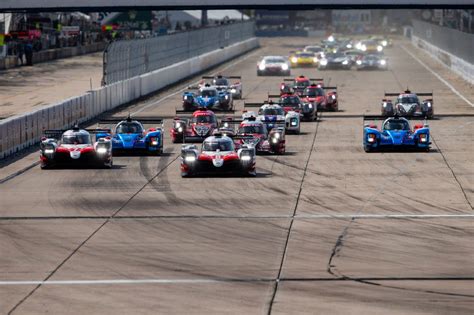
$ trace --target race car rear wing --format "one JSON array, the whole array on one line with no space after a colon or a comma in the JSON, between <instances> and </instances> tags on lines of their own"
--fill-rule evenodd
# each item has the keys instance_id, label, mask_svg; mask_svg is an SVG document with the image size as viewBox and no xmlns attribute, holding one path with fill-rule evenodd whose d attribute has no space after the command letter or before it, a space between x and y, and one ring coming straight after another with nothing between
<instances>
[{"instance_id":1,"label":"race car rear wing","mask_svg":"<svg viewBox=\"0 0 474 315\"><path fill-rule=\"evenodd\" d=\"M111 129L89 129L75 128L72 128L68 129L61 129L63 130L58 129L44 130L43 132L43 136L48 138L59 139L60 139L64 132L71 130L78 130L76 131L82 130L86 131L91 134L98 134L111 133Z\"/></svg>"},{"instance_id":2,"label":"race car rear wing","mask_svg":"<svg viewBox=\"0 0 474 315\"><path fill-rule=\"evenodd\" d=\"M385 120L389 118L404 118L408 120L425 120L428 118L426 117L408 116L401 116L395 115L391 116L377 115L363 115L363 121L367 121L372 120L372 121L381 120Z\"/></svg>"},{"instance_id":3,"label":"race car rear wing","mask_svg":"<svg viewBox=\"0 0 474 315\"><path fill-rule=\"evenodd\" d=\"M132 118L129 116L125 118L112 118L102 119L97 123L100 124L108 124L119 123L123 121L127 121L131 122L132 121L136 121L143 124L159 124L163 125L164 119L159 117L153 117L149 116L147 117L134 117Z\"/></svg>"},{"instance_id":4,"label":"race car rear wing","mask_svg":"<svg viewBox=\"0 0 474 315\"><path fill-rule=\"evenodd\" d=\"M244 107L260 107L264 105L269 104L268 101L264 101L262 102L253 103L251 102L244 102ZM274 104L276 104L275 102Z\"/></svg>"},{"instance_id":5,"label":"race car rear wing","mask_svg":"<svg viewBox=\"0 0 474 315\"><path fill-rule=\"evenodd\" d=\"M193 109L189 110L181 109L176 109L176 114L184 114L193 113L199 110L200 109ZM210 110L214 112L214 114L227 113L235 113L235 110L231 109L233 110Z\"/></svg>"},{"instance_id":6,"label":"race car rear wing","mask_svg":"<svg viewBox=\"0 0 474 315\"><path fill-rule=\"evenodd\" d=\"M308 80L313 81L322 82L325 80L322 78L308 78ZM284 78L283 81L289 82L293 82L297 79L295 78Z\"/></svg>"},{"instance_id":7,"label":"race car rear wing","mask_svg":"<svg viewBox=\"0 0 474 315\"><path fill-rule=\"evenodd\" d=\"M430 93L424 92L420 93L414 92L409 92L407 93L412 93L417 95L418 96L431 96L432 98L433 94L432 92ZM399 95L404 93L402 92L401 94L400 92L394 93L390 92L390 93L385 92L384 95L385 96L399 96Z\"/></svg>"},{"instance_id":8,"label":"race car rear wing","mask_svg":"<svg viewBox=\"0 0 474 315\"><path fill-rule=\"evenodd\" d=\"M241 79L241 76L222 76L222 78L233 79ZM202 79L213 79L217 78L217 76L202 76Z\"/></svg>"}]
</instances>

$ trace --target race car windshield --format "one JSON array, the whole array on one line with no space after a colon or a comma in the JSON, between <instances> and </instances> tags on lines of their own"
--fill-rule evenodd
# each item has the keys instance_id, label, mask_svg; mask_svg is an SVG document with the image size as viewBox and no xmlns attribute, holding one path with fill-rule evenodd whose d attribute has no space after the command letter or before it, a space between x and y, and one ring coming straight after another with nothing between
<instances>
[{"instance_id":1,"label":"race car windshield","mask_svg":"<svg viewBox=\"0 0 474 315\"><path fill-rule=\"evenodd\" d=\"M418 103L418 98L414 96L406 96L398 98L398 103Z\"/></svg>"},{"instance_id":2,"label":"race car windshield","mask_svg":"<svg viewBox=\"0 0 474 315\"><path fill-rule=\"evenodd\" d=\"M280 115L284 115L284 110L281 108L266 108L262 110L261 108L259 111L259 115L273 116Z\"/></svg>"},{"instance_id":3,"label":"race car windshield","mask_svg":"<svg viewBox=\"0 0 474 315\"><path fill-rule=\"evenodd\" d=\"M338 58L345 57L345 54L337 52L338 53L330 53L326 55L326 58Z\"/></svg>"},{"instance_id":4,"label":"race car windshield","mask_svg":"<svg viewBox=\"0 0 474 315\"><path fill-rule=\"evenodd\" d=\"M305 50L308 51L314 52L314 53L323 51L324 50L320 47L314 46L309 46L311 47L306 47Z\"/></svg>"},{"instance_id":5,"label":"race car windshield","mask_svg":"<svg viewBox=\"0 0 474 315\"><path fill-rule=\"evenodd\" d=\"M375 61L379 59L377 56L373 55L368 55L363 59L370 61Z\"/></svg>"},{"instance_id":6,"label":"race car windshield","mask_svg":"<svg viewBox=\"0 0 474 315\"><path fill-rule=\"evenodd\" d=\"M280 99L280 104L295 106L297 106L301 103L300 102L299 98L295 97L284 97Z\"/></svg>"},{"instance_id":7,"label":"race car windshield","mask_svg":"<svg viewBox=\"0 0 474 315\"><path fill-rule=\"evenodd\" d=\"M307 96L312 97L322 96L324 95L324 91L320 88L306 88L303 94Z\"/></svg>"},{"instance_id":8,"label":"race car windshield","mask_svg":"<svg viewBox=\"0 0 474 315\"><path fill-rule=\"evenodd\" d=\"M192 123L215 123L216 121L215 117L212 115L198 115L200 116L193 117Z\"/></svg>"},{"instance_id":9,"label":"race car windshield","mask_svg":"<svg viewBox=\"0 0 474 315\"><path fill-rule=\"evenodd\" d=\"M234 146L232 142L230 141L205 141L202 147L202 151L217 151L218 149L221 151L232 151L234 150Z\"/></svg>"},{"instance_id":10,"label":"race car windshield","mask_svg":"<svg viewBox=\"0 0 474 315\"><path fill-rule=\"evenodd\" d=\"M243 126L239 128L237 133L240 134L264 134L263 127L259 125L250 125L248 126Z\"/></svg>"},{"instance_id":11,"label":"race car windshield","mask_svg":"<svg viewBox=\"0 0 474 315\"><path fill-rule=\"evenodd\" d=\"M295 86L298 88L304 88L310 85L310 82L307 80L303 80L305 81L295 81Z\"/></svg>"},{"instance_id":12,"label":"race car windshield","mask_svg":"<svg viewBox=\"0 0 474 315\"><path fill-rule=\"evenodd\" d=\"M143 132L143 130L140 124L132 122L125 122L119 124L116 129L116 133L120 133L118 134L125 133L131 133L136 134L134 133L139 133Z\"/></svg>"},{"instance_id":13,"label":"race car windshield","mask_svg":"<svg viewBox=\"0 0 474 315\"><path fill-rule=\"evenodd\" d=\"M297 57L306 58L310 58L314 56L313 54L309 53L299 53L298 52Z\"/></svg>"},{"instance_id":14,"label":"race car windshield","mask_svg":"<svg viewBox=\"0 0 474 315\"><path fill-rule=\"evenodd\" d=\"M282 58L267 58L269 59L264 59L264 62L267 63L285 63L285 60Z\"/></svg>"},{"instance_id":15,"label":"race car windshield","mask_svg":"<svg viewBox=\"0 0 474 315\"><path fill-rule=\"evenodd\" d=\"M62 139L62 143L65 144L90 144L91 142L91 138L89 135L81 134L76 134L72 135L63 135Z\"/></svg>"},{"instance_id":16,"label":"race car windshield","mask_svg":"<svg viewBox=\"0 0 474 315\"><path fill-rule=\"evenodd\" d=\"M201 92L201 96L204 97L215 97L217 95L216 90L204 90Z\"/></svg>"},{"instance_id":17,"label":"race car windshield","mask_svg":"<svg viewBox=\"0 0 474 315\"><path fill-rule=\"evenodd\" d=\"M410 128L410 127L407 121L401 120L390 120L385 123L384 128L386 130L409 130Z\"/></svg>"},{"instance_id":18,"label":"race car windshield","mask_svg":"<svg viewBox=\"0 0 474 315\"><path fill-rule=\"evenodd\" d=\"M229 84L228 85L228 80L224 78L219 78L214 80L214 85L223 86L228 86Z\"/></svg>"}]
</instances>

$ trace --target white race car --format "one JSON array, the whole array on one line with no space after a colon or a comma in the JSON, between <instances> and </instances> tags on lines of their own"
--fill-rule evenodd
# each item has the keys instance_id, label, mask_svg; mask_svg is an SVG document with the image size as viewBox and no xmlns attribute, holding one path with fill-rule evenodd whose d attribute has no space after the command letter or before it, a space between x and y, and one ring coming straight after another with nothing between
<instances>
[{"instance_id":1,"label":"white race car","mask_svg":"<svg viewBox=\"0 0 474 315\"><path fill-rule=\"evenodd\" d=\"M251 117L252 115L256 115L257 119L261 121L266 123L268 130L278 125L284 124L285 130L288 133L292 133L299 134L300 132L301 114L298 112L291 109L285 112L285 109L280 105L271 101L268 102L265 102L262 106L262 103L244 103L244 107L260 107L257 114L250 112L244 113L244 116ZM244 119L247 117L243 117Z\"/></svg>"}]
</instances>

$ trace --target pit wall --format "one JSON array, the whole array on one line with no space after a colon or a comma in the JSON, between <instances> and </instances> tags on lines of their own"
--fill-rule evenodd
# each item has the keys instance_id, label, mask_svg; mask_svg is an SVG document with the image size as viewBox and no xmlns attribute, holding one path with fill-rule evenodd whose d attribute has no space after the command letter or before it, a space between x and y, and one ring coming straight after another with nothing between
<instances>
[{"instance_id":1,"label":"pit wall","mask_svg":"<svg viewBox=\"0 0 474 315\"><path fill-rule=\"evenodd\" d=\"M208 53L197 56L161 69L109 85L37 110L24 114L11 117L0 121L0 159L3 159L21 150L37 144L40 140L44 129L66 129L77 123L83 123L90 120L107 111L141 98L182 80L236 57L258 47L259 43L256 38L252 38Z\"/></svg>"}]
</instances>

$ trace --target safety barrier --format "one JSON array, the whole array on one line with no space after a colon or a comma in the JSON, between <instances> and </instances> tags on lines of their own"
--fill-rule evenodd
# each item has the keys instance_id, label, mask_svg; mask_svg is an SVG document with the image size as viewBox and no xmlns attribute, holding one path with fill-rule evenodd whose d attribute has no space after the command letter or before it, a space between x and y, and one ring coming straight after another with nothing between
<instances>
[{"instance_id":1,"label":"safety barrier","mask_svg":"<svg viewBox=\"0 0 474 315\"><path fill-rule=\"evenodd\" d=\"M157 91L169 85L235 57L258 47L258 41L255 37L245 41L231 45L225 48L206 53L152 72L115 83L106 86L29 113L8 118L0 122L0 159L4 158L39 142L44 129L62 129L70 127L77 123L82 123L92 119L102 113Z\"/></svg>"},{"instance_id":2,"label":"safety barrier","mask_svg":"<svg viewBox=\"0 0 474 315\"><path fill-rule=\"evenodd\" d=\"M254 31L255 25L253 21L241 22L216 26L144 39L129 40L112 42L104 51L103 80L103 85L109 84L123 80L159 69L166 67L167 65L174 64L193 57L246 40L255 36Z\"/></svg>"}]
</instances>

